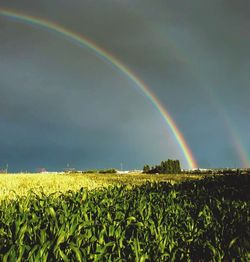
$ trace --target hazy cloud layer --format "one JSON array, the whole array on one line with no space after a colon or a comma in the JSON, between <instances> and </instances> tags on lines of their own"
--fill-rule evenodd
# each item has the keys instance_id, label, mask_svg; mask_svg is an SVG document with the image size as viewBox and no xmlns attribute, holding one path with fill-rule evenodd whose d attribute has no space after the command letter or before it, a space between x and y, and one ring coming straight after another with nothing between
<instances>
[{"instance_id":1,"label":"hazy cloud layer","mask_svg":"<svg viewBox=\"0 0 250 262\"><path fill-rule=\"evenodd\" d=\"M0 0L0 6L19 12L49 19L73 31L89 38L118 58L144 80L172 115L190 146L200 166L240 166L241 162L236 152L230 133L232 129L245 148L246 154L250 152L249 132L250 126L248 119L250 108L249 98L250 94L250 36L249 32L250 20L248 13L250 9L249 1L184 1L151 1L147 0L129 1L108 0L62 1ZM125 168L141 168L144 163L155 163L167 158L179 158L187 166L173 136L157 111L142 93L138 92L134 83L121 72L89 50L51 31L10 20L0 16L0 167L8 163L13 170L35 169L42 166L52 169L62 169L67 163L78 168L119 167L122 161Z\"/></svg>"}]
</instances>

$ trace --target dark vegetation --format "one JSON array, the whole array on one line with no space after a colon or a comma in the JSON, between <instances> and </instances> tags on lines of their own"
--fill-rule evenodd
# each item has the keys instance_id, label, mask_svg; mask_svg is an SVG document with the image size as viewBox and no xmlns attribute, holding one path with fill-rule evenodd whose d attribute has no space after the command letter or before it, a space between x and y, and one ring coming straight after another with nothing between
<instances>
[{"instance_id":1,"label":"dark vegetation","mask_svg":"<svg viewBox=\"0 0 250 262\"><path fill-rule=\"evenodd\" d=\"M29 196L12 201L5 200L0 203L0 261L161 261L249 261L250 245L249 241L250 237L250 175L231 175L213 177L172 185L168 183L148 183L128 189L124 186L117 186L99 190L89 191L82 189L78 192L68 192L57 197L50 195L39 196L31 192Z\"/></svg>"},{"instance_id":2,"label":"dark vegetation","mask_svg":"<svg viewBox=\"0 0 250 262\"><path fill-rule=\"evenodd\" d=\"M187 174L204 175L233 175L237 174L238 175L243 174L245 175L250 174L250 169L248 168L221 168L205 169L201 169L197 168L199 169L189 170L184 170L181 172Z\"/></svg>"},{"instance_id":3,"label":"dark vegetation","mask_svg":"<svg viewBox=\"0 0 250 262\"><path fill-rule=\"evenodd\" d=\"M103 174L113 174L117 173L116 169L112 168L108 169L94 170L76 171L75 170L69 173L75 174L77 173L84 174L91 174L95 173L96 175L96 173Z\"/></svg>"},{"instance_id":4,"label":"dark vegetation","mask_svg":"<svg viewBox=\"0 0 250 262\"><path fill-rule=\"evenodd\" d=\"M102 170L98 170L100 171L97 173L104 174L112 174L117 173L116 169L106 169Z\"/></svg>"},{"instance_id":5,"label":"dark vegetation","mask_svg":"<svg viewBox=\"0 0 250 262\"><path fill-rule=\"evenodd\" d=\"M160 165L153 166L151 167L148 165L144 165L143 169L143 173L154 174L179 174L181 173L181 169L180 162L179 160L172 160L168 159L167 161L162 161Z\"/></svg>"}]
</instances>

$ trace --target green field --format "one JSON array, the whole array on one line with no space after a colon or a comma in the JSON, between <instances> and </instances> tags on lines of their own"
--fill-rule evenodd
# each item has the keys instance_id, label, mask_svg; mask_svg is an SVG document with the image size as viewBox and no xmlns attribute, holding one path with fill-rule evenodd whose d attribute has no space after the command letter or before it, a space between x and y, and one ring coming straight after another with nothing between
<instances>
[{"instance_id":1,"label":"green field","mask_svg":"<svg viewBox=\"0 0 250 262\"><path fill-rule=\"evenodd\" d=\"M250 195L249 191L250 175L238 175L222 176L199 179L177 175L168 176L132 174L128 176L102 175L90 174L92 175L56 175L52 178L50 174L52 193L58 186L62 193L51 194L43 188L46 184L46 179L35 175L28 175L26 182L31 181L26 187L30 189L34 185L38 186L32 191L23 191L19 197L2 197L0 208L0 261L250 261ZM83 184L85 179L90 184L88 188L77 188ZM61 189L69 189L75 181L78 185L68 192ZM17 181L16 176L6 175L10 180ZM1 180L1 185L8 184L6 178ZM16 189L21 185L17 182L11 186Z\"/></svg>"}]
</instances>

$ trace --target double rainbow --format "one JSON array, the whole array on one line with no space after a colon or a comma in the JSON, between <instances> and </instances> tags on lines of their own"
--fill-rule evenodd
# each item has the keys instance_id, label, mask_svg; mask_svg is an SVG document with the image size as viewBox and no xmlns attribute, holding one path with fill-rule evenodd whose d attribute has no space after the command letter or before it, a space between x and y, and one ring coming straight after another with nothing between
<instances>
[{"instance_id":1,"label":"double rainbow","mask_svg":"<svg viewBox=\"0 0 250 262\"><path fill-rule=\"evenodd\" d=\"M60 25L54 22L49 21L41 18L35 17L29 15L18 13L14 11L0 8L0 15L2 16L35 26L39 26L42 28L48 29L60 34L74 41L84 47L88 48L101 57L111 63L114 67L118 69L131 80L135 83L135 85L139 90L143 92L146 97L152 104L161 115L164 120L167 124L175 138L184 156L189 168L195 168L197 165L196 161L188 145L173 119L168 112L162 105L156 96L152 92L146 84L133 72L125 65L110 53L102 48L86 37L68 30Z\"/></svg>"}]
</instances>

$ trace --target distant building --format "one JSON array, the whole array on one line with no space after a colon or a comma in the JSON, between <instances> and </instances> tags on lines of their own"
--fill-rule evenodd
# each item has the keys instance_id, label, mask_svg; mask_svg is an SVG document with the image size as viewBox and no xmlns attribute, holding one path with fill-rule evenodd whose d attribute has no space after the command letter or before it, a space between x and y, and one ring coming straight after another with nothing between
<instances>
[{"instance_id":1,"label":"distant building","mask_svg":"<svg viewBox=\"0 0 250 262\"><path fill-rule=\"evenodd\" d=\"M122 174L135 173L142 173L142 170L139 170L135 169L133 170L116 170L117 175L118 174Z\"/></svg>"},{"instance_id":2,"label":"distant building","mask_svg":"<svg viewBox=\"0 0 250 262\"><path fill-rule=\"evenodd\" d=\"M44 168L38 168L37 171L39 173L50 173Z\"/></svg>"},{"instance_id":3,"label":"distant building","mask_svg":"<svg viewBox=\"0 0 250 262\"><path fill-rule=\"evenodd\" d=\"M77 171L75 170L77 169L68 167L63 170L65 173L72 173Z\"/></svg>"},{"instance_id":4,"label":"distant building","mask_svg":"<svg viewBox=\"0 0 250 262\"><path fill-rule=\"evenodd\" d=\"M131 171L120 170L116 170L116 173L119 174L127 174Z\"/></svg>"},{"instance_id":5,"label":"distant building","mask_svg":"<svg viewBox=\"0 0 250 262\"><path fill-rule=\"evenodd\" d=\"M129 170L129 173L142 173L143 171L144 170L139 170L135 169L133 170Z\"/></svg>"},{"instance_id":6,"label":"distant building","mask_svg":"<svg viewBox=\"0 0 250 262\"><path fill-rule=\"evenodd\" d=\"M8 165L7 163L6 168L2 168L2 170L0 167L0 173L4 173L4 174L8 173Z\"/></svg>"}]
</instances>

